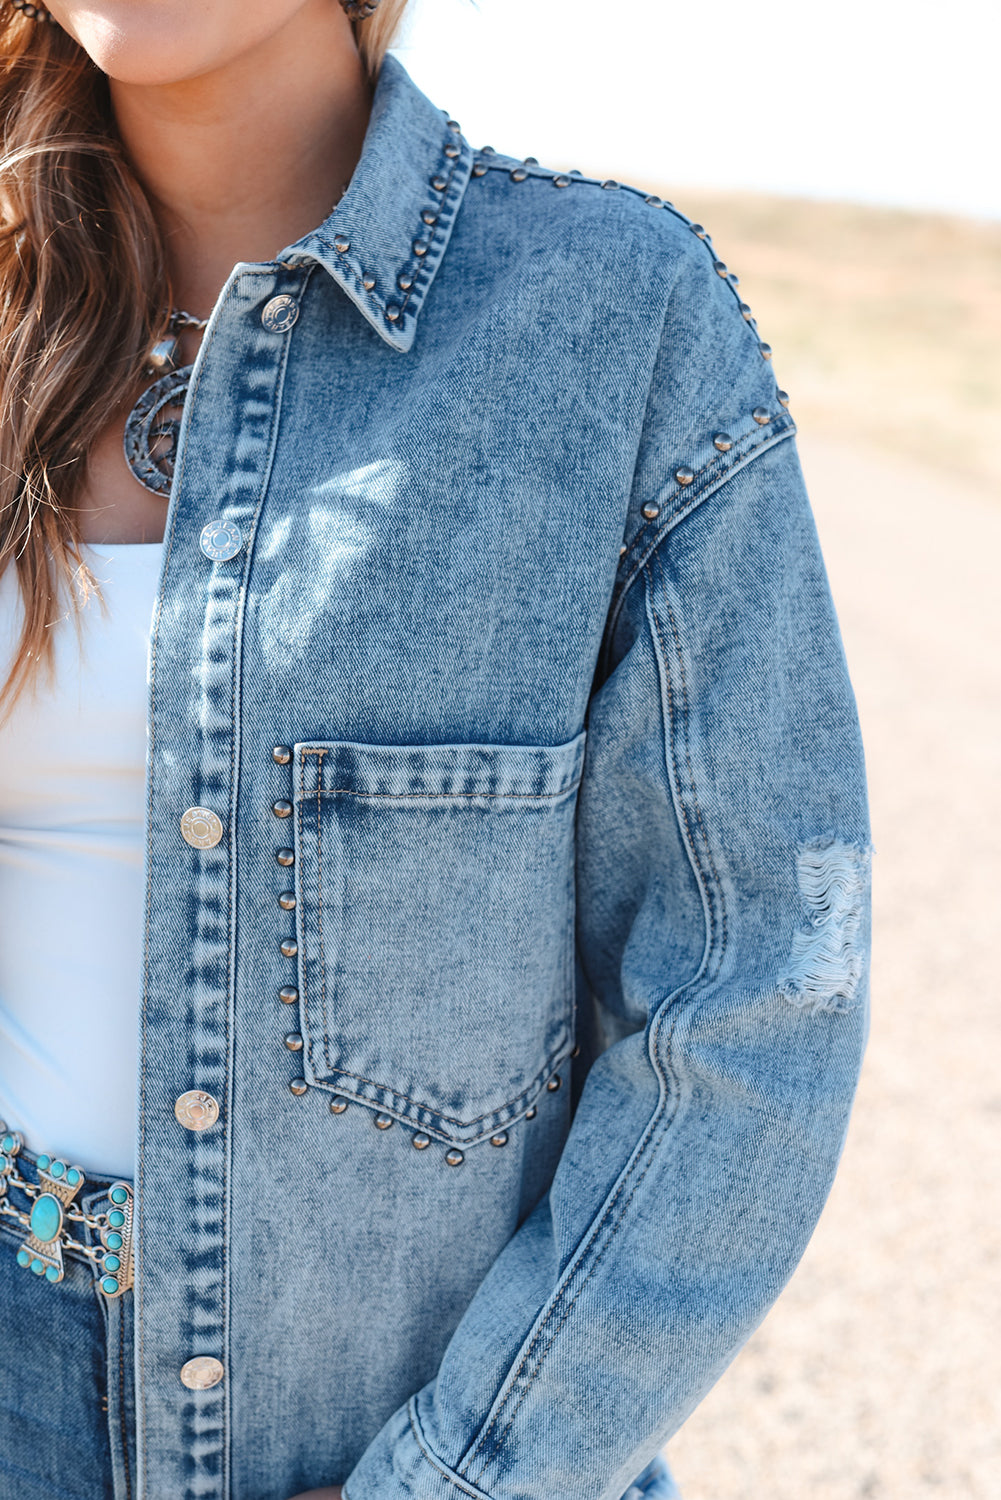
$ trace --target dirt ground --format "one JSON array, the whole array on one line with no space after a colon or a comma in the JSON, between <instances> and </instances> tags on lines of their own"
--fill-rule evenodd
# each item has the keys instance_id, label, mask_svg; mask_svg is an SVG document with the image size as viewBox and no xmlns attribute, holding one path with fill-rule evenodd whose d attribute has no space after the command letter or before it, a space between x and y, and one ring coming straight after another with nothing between
<instances>
[{"instance_id":1,"label":"dirt ground","mask_svg":"<svg viewBox=\"0 0 1001 1500\"><path fill-rule=\"evenodd\" d=\"M686 1500L1000 1500L1001 1476L1001 1022L998 951L1001 861L1001 504L990 484L829 435L801 431L800 447L843 632L866 744L875 850L872 1033L844 1161L825 1214L797 1274L763 1326L672 1443L667 1452Z\"/></svg>"}]
</instances>

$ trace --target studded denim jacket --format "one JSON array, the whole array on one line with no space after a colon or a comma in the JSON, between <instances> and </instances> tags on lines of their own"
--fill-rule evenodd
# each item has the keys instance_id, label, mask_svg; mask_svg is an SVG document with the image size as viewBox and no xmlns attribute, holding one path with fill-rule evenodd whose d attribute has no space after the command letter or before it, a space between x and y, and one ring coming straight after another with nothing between
<instances>
[{"instance_id":1,"label":"studded denim jacket","mask_svg":"<svg viewBox=\"0 0 1001 1500\"><path fill-rule=\"evenodd\" d=\"M215 305L191 381L171 494L150 659L147 912L142 984L135 1305L138 1485L142 1500L274 1500L342 1481L351 1500L617 1500L708 1389L768 1309L799 1259L830 1187L845 1131L867 1027L869 828L856 710L786 405L754 323L702 227L643 193L474 150L392 58L383 65L360 165L330 220L267 263L237 265ZM218 1362L215 1383L192 1391L178 1378L182 1364L205 1355Z\"/></svg>"}]
</instances>

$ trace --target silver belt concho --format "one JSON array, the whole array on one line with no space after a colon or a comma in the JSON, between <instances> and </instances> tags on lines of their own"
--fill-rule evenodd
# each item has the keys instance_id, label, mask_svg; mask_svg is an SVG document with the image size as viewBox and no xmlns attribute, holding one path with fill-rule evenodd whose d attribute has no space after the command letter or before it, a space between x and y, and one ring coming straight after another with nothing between
<instances>
[{"instance_id":1,"label":"silver belt concho","mask_svg":"<svg viewBox=\"0 0 1001 1500\"><path fill-rule=\"evenodd\" d=\"M86 1183L82 1168L44 1154L37 1157L39 1184L25 1180L17 1170L16 1159L23 1145L20 1133L8 1131L4 1122L0 1119L0 1216L16 1219L29 1232L16 1253L17 1264L54 1284L64 1279L63 1251L69 1249L89 1259L100 1270L99 1287L108 1299L120 1296L133 1285L133 1235L134 1205L131 1185L117 1181L106 1190L112 1206L105 1214L87 1215L74 1201ZM73 1237L68 1230L71 1224L81 1224L99 1233L100 1248ZM33 1201L30 1212L23 1212L8 1200L7 1191L12 1184Z\"/></svg>"}]
</instances>

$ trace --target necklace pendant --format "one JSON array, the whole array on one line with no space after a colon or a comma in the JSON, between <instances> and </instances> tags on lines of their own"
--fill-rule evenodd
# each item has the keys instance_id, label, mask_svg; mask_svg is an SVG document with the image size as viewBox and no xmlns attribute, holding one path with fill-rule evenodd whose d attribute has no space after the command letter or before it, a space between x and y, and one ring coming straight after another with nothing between
<instances>
[{"instance_id":1,"label":"necklace pendant","mask_svg":"<svg viewBox=\"0 0 1001 1500\"><path fill-rule=\"evenodd\" d=\"M148 491L161 497L169 497L172 484L181 419L193 368L189 365L163 374L141 396L126 420L123 443L124 456L132 473Z\"/></svg>"}]
</instances>

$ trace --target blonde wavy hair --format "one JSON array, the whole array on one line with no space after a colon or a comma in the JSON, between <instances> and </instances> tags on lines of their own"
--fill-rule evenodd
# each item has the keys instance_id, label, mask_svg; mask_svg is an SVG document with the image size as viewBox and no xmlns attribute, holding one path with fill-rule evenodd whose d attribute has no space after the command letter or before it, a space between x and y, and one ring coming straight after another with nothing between
<instances>
[{"instance_id":1,"label":"blonde wavy hair","mask_svg":"<svg viewBox=\"0 0 1001 1500\"><path fill-rule=\"evenodd\" d=\"M94 413L111 413L125 403L142 380L147 353L171 301L161 238L147 199L125 156L115 128L106 79L76 42L56 24L38 24L0 0L0 391L0 576L13 564L23 605L23 627L0 697L0 721L41 666L51 666L53 629L69 601L78 606L96 586L81 556L78 506L90 444L101 427ZM402 20L408 0L384 0L369 19L353 23L359 48L373 79Z\"/></svg>"}]
</instances>

